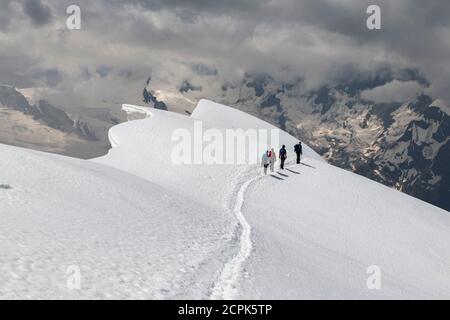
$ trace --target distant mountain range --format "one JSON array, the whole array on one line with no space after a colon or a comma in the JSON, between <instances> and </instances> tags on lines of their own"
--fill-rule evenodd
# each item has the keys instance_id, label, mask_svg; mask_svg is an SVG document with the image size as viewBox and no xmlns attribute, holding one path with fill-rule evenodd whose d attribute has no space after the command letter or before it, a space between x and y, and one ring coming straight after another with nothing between
<instances>
[{"instance_id":1,"label":"distant mountain range","mask_svg":"<svg viewBox=\"0 0 450 320\"><path fill-rule=\"evenodd\" d=\"M301 78L297 83L280 83L267 76L256 76L246 75L241 83L223 83L220 90L212 94L208 92L207 98L245 111L282 128L305 142L312 147L331 163L392 187L450 211L450 167L446 162L450 157L450 109L445 101L422 94L412 101L405 102L377 103L361 98L362 91L386 84L395 79L402 81L413 80L426 85L426 80L413 70L404 70L397 74L386 72L381 76L370 79L361 79L339 84L332 87L326 86L314 91L302 90ZM171 97L167 101L158 96L158 92L152 89L158 87L158 83L151 83L150 78L144 91L144 102L159 109L181 109L202 96L202 87L185 81L177 86L178 90L161 96Z\"/></svg>"},{"instance_id":2,"label":"distant mountain range","mask_svg":"<svg viewBox=\"0 0 450 320\"><path fill-rule=\"evenodd\" d=\"M105 154L110 147L107 138L107 128L122 121L112 116L108 110L88 109L83 112L83 117L75 117L67 113L63 108L55 106L44 100L40 100L34 104L30 103L20 91L13 87L5 85L0 85L0 143L4 143L24 147L83 158L89 158Z\"/></svg>"},{"instance_id":3,"label":"distant mountain range","mask_svg":"<svg viewBox=\"0 0 450 320\"><path fill-rule=\"evenodd\" d=\"M402 102L376 103L363 98L360 92L388 83L394 79L405 81L412 79L421 83L427 83L417 72L407 70L397 75L387 73L369 80L361 79L322 88L312 91L302 90L302 79L294 83L280 83L268 76L256 76L246 75L242 81L235 83L224 83L214 93L186 79L170 90L163 90L158 82L149 78L143 91L142 99L145 104L163 110L173 110L189 114L199 99L205 97L250 113L283 129L307 143L332 164L365 176L450 211L450 167L446 162L450 157L450 108L445 101L422 94L412 101ZM75 111L66 106L58 107L42 99L31 104L24 95L13 87L2 85L0 89L0 142L30 148L84 158L90 158L105 154L110 147L107 136L110 127L126 119L114 110L105 108L87 108Z\"/></svg>"},{"instance_id":4,"label":"distant mountain range","mask_svg":"<svg viewBox=\"0 0 450 320\"><path fill-rule=\"evenodd\" d=\"M18 91L12 87L6 86L0 86L0 104L7 108L21 112L26 115L32 116L34 120L40 121L47 125L47 126L69 134L73 133L82 139L87 140L94 141L98 140L95 134L90 129L88 125L82 121L78 120L72 120L66 112L52 105L45 100L41 100L35 105L30 105L26 98Z\"/></svg>"}]
</instances>

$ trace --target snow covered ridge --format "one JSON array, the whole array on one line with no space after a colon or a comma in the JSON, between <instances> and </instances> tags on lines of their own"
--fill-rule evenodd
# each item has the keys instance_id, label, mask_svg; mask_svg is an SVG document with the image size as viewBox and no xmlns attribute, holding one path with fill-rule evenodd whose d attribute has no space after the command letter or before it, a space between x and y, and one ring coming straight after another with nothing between
<instances>
[{"instance_id":1,"label":"snow covered ridge","mask_svg":"<svg viewBox=\"0 0 450 320\"><path fill-rule=\"evenodd\" d=\"M313 151L304 145L303 165L295 165L292 158L292 144L298 140L280 131L280 143L287 145L289 157L286 170L263 176L259 165L196 165L176 164L171 161L172 148L177 142L172 140L173 131L180 128L193 131L195 121L203 121L203 127L216 129L245 128L272 129L269 124L231 108L202 100L191 117L164 111L135 106L123 106L129 111L140 111L148 117L116 125L109 131L113 147L106 156L88 161L0 145L0 166L2 170L0 194L0 298L97 299L125 298L130 299L308 298L343 299L450 298L450 213L362 177L327 164Z\"/></svg>"},{"instance_id":2,"label":"snow covered ridge","mask_svg":"<svg viewBox=\"0 0 450 320\"><path fill-rule=\"evenodd\" d=\"M190 124L172 129L170 140L165 146L171 146L170 160L177 165L184 164L211 165L215 164L244 165L254 165L259 163L261 156L266 150L273 148L278 151L283 143L294 145L299 142L293 137L278 128L245 113L207 100L201 100L192 114ZM144 107L125 104L122 109L129 114L139 113L149 117L154 116L159 117L161 111ZM117 145L114 129L109 132L110 141L113 146ZM319 160L320 156L306 146L308 154ZM212 107L214 111L214 116L210 117ZM162 112L163 117L167 116ZM220 119L219 123L216 118Z\"/></svg>"},{"instance_id":3,"label":"snow covered ridge","mask_svg":"<svg viewBox=\"0 0 450 320\"><path fill-rule=\"evenodd\" d=\"M298 137L322 155L329 163L362 175L449 211L450 209L450 174L447 168L447 161L450 157L450 110L448 104L444 100L424 95L402 102L376 103L363 98L362 93L370 89L383 87L397 81L426 85L428 81L415 70L405 69L398 72L385 70L377 73L377 77L363 76L357 80L345 79L332 86L324 86L316 90L306 90L302 80L286 83L280 82L266 75L245 75L243 79L225 83L219 83L207 78L201 79L203 90L178 90L183 86L179 84L167 84L155 78L148 82L145 90L153 93L169 110L189 113L195 108L196 102L200 97L209 96L214 100L257 116ZM158 103L151 102L143 96L148 105L158 108ZM200 83L193 83L190 87L198 87Z\"/></svg>"}]
</instances>

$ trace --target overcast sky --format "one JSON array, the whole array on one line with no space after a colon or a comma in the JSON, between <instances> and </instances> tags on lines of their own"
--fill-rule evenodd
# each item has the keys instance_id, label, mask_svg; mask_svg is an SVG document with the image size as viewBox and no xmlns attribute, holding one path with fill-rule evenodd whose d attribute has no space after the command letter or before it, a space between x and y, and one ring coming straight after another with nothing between
<instances>
[{"instance_id":1,"label":"overcast sky","mask_svg":"<svg viewBox=\"0 0 450 320\"><path fill-rule=\"evenodd\" d=\"M167 83L179 83L184 80L221 84L225 81L239 81L245 73L267 74L280 81L302 78L307 89L348 79L357 79L386 67L396 70L407 68L415 69L427 79L431 86L425 89L427 93L450 100L450 2L446 0L399 0L391 1L339 0L233 0L224 1L205 0L96 0L0 0L0 83L10 84L20 88L35 87L46 87L63 94L68 103L93 107L99 100L108 103L138 102L147 77L151 76ZM366 10L369 4L378 4L381 8L382 29L374 31L366 29ZM67 30L66 25L66 8L71 4L79 5L82 12L82 30ZM386 91L380 89L371 96L393 91L397 97L404 84L394 82ZM421 86L407 81L404 92L421 90Z\"/></svg>"}]
</instances>

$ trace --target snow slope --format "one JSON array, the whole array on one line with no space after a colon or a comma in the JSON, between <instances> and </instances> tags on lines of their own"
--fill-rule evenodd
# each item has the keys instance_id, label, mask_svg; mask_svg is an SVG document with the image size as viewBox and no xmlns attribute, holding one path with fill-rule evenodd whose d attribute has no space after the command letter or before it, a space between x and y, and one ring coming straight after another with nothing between
<instances>
[{"instance_id":1,"label":"snow slope","mask_svg":"<svg viewBox=\"0 0 450 320\"><path fill-rule=\"evenodd\" d=\"M11 189L0 189L0 298L66 299L147 298L205 297L209 285L214 279L218 261L217 255L223 248L230 220L220 212L191 199L148 181L112 168L91 162L0 145L1 183L10 185ZM79 266L81 270L81 290L68 290L66 283L69 278L68 268L73 265Z\"/></svg>"},{"instance_id":2,"label":"snow slope","mask_svg":"<svg viewBox=\"0 0 450 320\"><path fill-rule=\"evenodd\" d=\"M365 299L378 298L399 299L450 298L450 216L448 212L362 177L327 164L307 149L302 165L295 164L291 154L287 169L254 181L248 187L242 209L247 222L251 227L253 250L245 264L245 275L238 287L226 292L225 297L234 298L291 299L295 298L310 299L353 299L360 298ZM215 114L217 105L202 101L191 116L218 122L225 127L239 126L243 127L252 126L247 116L245 120L225 116L234 111L223 107ZM381 290L369 290L366 284L368 276L367 267L377 265L381 271ZM281 138L291 151L294 141L286 135Z\"/></svg>"},{"instance_id":3,"label":"snow slope","mask_svg":"<svg viewBox=\"0 0 450 320\"><path fill-rule=\"evenodd\" d=\"M216 128L222 131L228 128L273 128L268 124L237 110L202 100L191 117L143 107L124 105L126 112L142 112L146 118L117 125L110 130L109 136L113 147L106 156L89 161L75 159L0 145L1 184L8 184L11 188L0 188L0 298L102 298L214 298L450 298L450 216L447 212L358 176L327 164L313 151L305 146L305 164L299 165L289 164L289 170L264 177L258 165L176 165L171 161L172 133L181 128L193 133L194 121L202 121L203 128ZM382 270L382 289L373 291L366 288L367 266L377 264ZM67 268L72 265L81 267L81 290L69 290ZM280 142L287 145L289 154L297 140L283 132Z\"/></svg>"},{"instance_id":4,"label":"snow slope","mask_svg":"<svg viewBox=\"0 0 450 320\"><path fill-rule=\"evenodd\" d=\"M319 161L308 159L304 165L292 164L281 173L275 174L280 180L269 177L250 186L244 208L248 222L253 226L253 240L256 247L247 267L248 276L238 297L276 299L286 298L331 299L401 299L450 298L450 217L449 213L367 179ZM368 266L377 265L381 271L381 290L369 290L366 285Z\"/></svg>"}]
</instances>

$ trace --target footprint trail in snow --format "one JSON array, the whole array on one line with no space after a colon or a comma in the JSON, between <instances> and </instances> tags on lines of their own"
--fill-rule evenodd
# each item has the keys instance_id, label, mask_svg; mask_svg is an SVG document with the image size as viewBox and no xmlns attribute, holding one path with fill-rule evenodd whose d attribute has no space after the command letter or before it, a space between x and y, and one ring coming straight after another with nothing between
<instances>
[{"instance_id":1,"label":"footprint trail in snow","mask_svg":"<svg viewBox=\"0 0 450 320\"><path fill-rule=\"evenodd\" d=\"M257 176L243 183L237 193L235 205L233 211L237 218L242 229L239 241L239 253L235 256L227 263L222 271L218 281L212 289L211 299L223 299L228 300L233 299L236 295L239 278L242 272L243 265L251 253L253 247L251 237L251 228L242 211L246 192L248 188L252 183L261 178L261 176Z\"/></svg>"}]
</instances>

